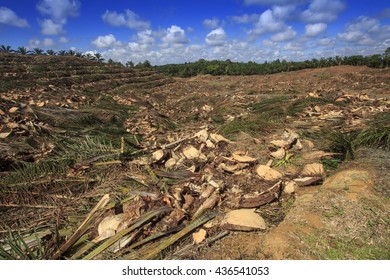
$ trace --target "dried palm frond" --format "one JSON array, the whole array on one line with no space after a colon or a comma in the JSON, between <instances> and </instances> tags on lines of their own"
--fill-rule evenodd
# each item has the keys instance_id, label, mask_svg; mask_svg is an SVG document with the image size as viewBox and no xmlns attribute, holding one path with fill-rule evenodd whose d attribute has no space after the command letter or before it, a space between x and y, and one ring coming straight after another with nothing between
<instances>
[{"instance_id":1,"label":"dried palm frond","mask_svg":"<svg viewBox=\"0 0 390 280\"><path fill-rule=\"evenodd\" d=\"M163 251L197 228L213 218L218 214L215 212L209 212L203 216L193 221L180 231L164 240L159 243L158 245L154 244L150 244L141 248L138 250L131 253L126 256L126 259L142 259L149 260L157 258Z\"/></svg>"},{"instance_id":2,"label":"dried palm frond","mask_svg":"<svg viewBox=\"0 0 390 280\"><path fill-rule=\"evenodd\" d=\"M46 231L39 233L34 232L33 234L28 236L22 237L20 233L16 233L9 230L8 236L2 243L4 244L0 248L0 260L35 260L44 259L45 251L41 243L42 243L41 238L51 232Z\"/></svg>"}]
</instances>

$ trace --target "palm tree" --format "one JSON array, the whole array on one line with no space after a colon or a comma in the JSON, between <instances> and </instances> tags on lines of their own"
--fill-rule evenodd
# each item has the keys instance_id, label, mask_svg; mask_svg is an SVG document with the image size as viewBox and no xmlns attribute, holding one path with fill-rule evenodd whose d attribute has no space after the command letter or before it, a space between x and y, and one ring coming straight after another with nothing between
<instances>
[{"instance_id":1,"label":"palm tree","mask_svg":"<svg viewBox=\"0 0 390 280\"><path fill-rule=\"evenodd\" d=\"M80 52L76 52L75 55L77 57L82 58L85 56Z\"/></svg>"},{"instance_id":2,"label":"palm tree","mask_svg":"<svg viewBox=\"0 0 390 280\"><path fill-rule=\"evenodd\" d=\"M43 55L44 53L45 52L41 49L39 48L34 48L32 52L33 55Z\"/></svg>"},{"instance_id":3,"label":"palm tree","mask_svg":"<svg viewBox=\"0 0 390 280\"><path fill-rule=\"evenodd\" d=\"M133 66L134 68L134 63L131 61L127 61L126 63L126 67L132 68Z\"/></svg>"},{"instance_id":4,"label":"palm tree","mask_svg":"<svg viewBox=\"0 0 390 280\"><path fill-rule=\"evenodd\" d=\"M84 57L90 60L95 60L95 58L91 53L87 53Z\"/></svg>"},{"instance_id":5,"label":"palm tree","mask_svg":"<svg viewBox=\"0 0 390 280\"><path fill-rule=\"evenodd\" d=\"M0 48L0 52L9 53L13 53L16 51L12 50L11 46L9 46L1 45Z\"/></svg>"},{"instance_id":6,"label":"palm tree","mask_svg":"<svg viewBox=\"0 0 390 280\"><path fill-rule=\"evenodd\" d=\"M59 56L63 56L67 55L67 51L63 50L59 50L61 51L57 51L59 52L57 53Z\"/></svg>"},{"instance_id":7,"label":"palm tree","mask_svg":"<svg viewBox=\"0 0 390 280\"><path fill-rule=\"evenodd\" d=\"M69 50L66 55L71 56L75 56L76 52L73 50Z\"/></svg>"},{"instance_id":8,"label":"palm tree","mask_svg":"<svg viewBox=\"0 0 390 280\"><path fill-rule=\"evenodd\" d=\"M49 55L56 55L56 52L54 50L50 49L45 52Z\"/></svg>"},{"instance_id":9,"label":"palm tree","mask_svg":"<svg viewBox=\"0 0 390 280\"><path fill-rule=\"evenodd\" d=\"M30 54L31 52L32 51L28 51L26 47L18 47L18 50L17 48L16 53L24 55Z\"/></svg>"},{"instance_id":10,"label":"palm tree","mask_svg":"<svg viewBox=\"0 0 390 280\"><path fill-rule=\"evenodd\" d=\"M96 58L98 62L103 62L105 60L100 53L96 53L95 55L95 59Z\"/></svg>"}]
</instances>

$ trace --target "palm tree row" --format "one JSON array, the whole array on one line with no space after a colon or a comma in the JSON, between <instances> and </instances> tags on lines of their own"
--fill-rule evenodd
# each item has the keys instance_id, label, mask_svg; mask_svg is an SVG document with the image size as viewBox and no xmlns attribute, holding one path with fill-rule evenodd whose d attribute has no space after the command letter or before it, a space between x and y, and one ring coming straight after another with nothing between
<instances>
[{"instance_id":1,"label":"palm tree row","mask_svg":"<svg viewBox=\"0 0 390 280\"><path fill-rule=\"evenodd\" d=\"M51 49L47 50L46 52L43 50L39 48L35 48L31 50L29 50L25 47L19 47L15 50L13 50L11 46L5 45L0 45L0 53L15 53L23 55L49 55L68 56L72 56L89 59L90 60L94 60L99 62L103 62L105 60L100 53L91 54L89 53L85 54L71 50L66 51L66 50L55 51Z\"/></svg>"}]
</instances>

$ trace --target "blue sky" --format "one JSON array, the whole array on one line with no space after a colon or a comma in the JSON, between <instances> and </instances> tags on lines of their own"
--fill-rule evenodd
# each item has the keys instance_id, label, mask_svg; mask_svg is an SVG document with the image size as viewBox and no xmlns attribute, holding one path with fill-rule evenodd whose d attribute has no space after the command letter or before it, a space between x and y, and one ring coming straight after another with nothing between
<instances>
[{"instance_id":1,"label":"blue sky","mask_svg":"<svg viewBox=\"0 0 390 280\"><path fill-rule=\"evenodd\" d=\"M99 52L107 59L111 58L117 61L125 62L131 60L136 63L147 59L153 64L179 63L195 61L201 58L208 59L229 59L233 61L253 61L260 62L281 59L296 61L318 57L342 55L382 53L390 44L390 1L378 0L199 0L194 1L164 0L117 0L103 1L81 0L0 0L0 44L10 45L14 48L24 46L30 49L37 47L44 49L72 49L83 52Z\"/></svg>"}]
</instances>

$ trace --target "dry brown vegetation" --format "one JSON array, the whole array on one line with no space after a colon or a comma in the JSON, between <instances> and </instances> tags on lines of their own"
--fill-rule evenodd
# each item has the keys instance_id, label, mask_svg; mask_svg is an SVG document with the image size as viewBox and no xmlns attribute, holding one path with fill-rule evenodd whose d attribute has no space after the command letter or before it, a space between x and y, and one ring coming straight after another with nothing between
<instances>
[{"instance_id":1,"label":"dry brown vegetation","mask_svg":"<svg viewBox=\"0 0 390 280\"><path fill-rule=\"evenodd\" d=\"M188 79L170 78L146 69L125 68L73 57L31 56L0 54L0 222L1 258L25 259L71 258L76 259L148 259L155 258L204 259L302 259L389 259L389 194L390 102L390 70L343 66L260 76L200 76ZM244 225L226 221L226 213L243 208L253 209L264 224L256 220ZM334 173L345 186L340 189L331 184ZM202 235L201 229L207 232L206 240L193 239L191 233ZM350 171L339 174L340 169Z\"/></svg>"}]
</instances>

